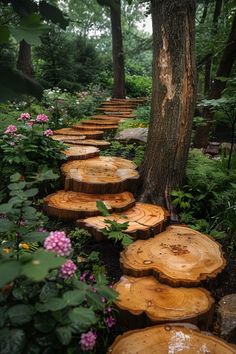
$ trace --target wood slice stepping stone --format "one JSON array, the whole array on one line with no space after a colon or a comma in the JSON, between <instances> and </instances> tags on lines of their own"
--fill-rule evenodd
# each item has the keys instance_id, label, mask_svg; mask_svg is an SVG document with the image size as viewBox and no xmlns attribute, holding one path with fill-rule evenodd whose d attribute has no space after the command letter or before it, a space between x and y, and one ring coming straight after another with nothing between
<instances>
[{"instance_id":1,"label":"wood slice stepping stone","mask_svg":"<svg viewBox=\"0 0 236 354\"><path fill-rule=\"evenodd\" d=\"M73 128L82 130L95 131L97 130L95 129L109 130L113 130L118 128L118 126L116 125L103 125L99 126L99 127L95 125L91 125L83 123L84 124L73 125Z\"/></svg>"},{"instance_id":2,"label":"wood slice stepping stone","mask_svg":"<svg viewBox=\"0 0 236 354\"><path fill-rule=\"evenodd\" d=\"M68 161L71 160L82 160L99 156L99 154L100 150L96 147L92 146L73 146L64 151L63 152L66 156Z\"/></svg>"},{"instance_id":3,"label":"wood slice stepping stone","mask_svg":"<svg viewBox=\"0 0 236 354\"><path fill-rule=\"evenodd\" d=\"M101 156L99 157L82 161L70 161L62 165L61 169L66 178L65 183L65 189L78 192L104 194L105 193L119 193L128 190L132 190L136 180L140 177L136 169L136 165L131 161L118 157L107 157Z\"/></svg>"},{"instance_id":4,"label":"wood slice stepping stone","mask_svg":"<svg viewBox=\"0 0 236 354\"><path fill-rule=\"evenodd\" d=\"M106 112L103 113L106 114L110 117L112 116L119 117L121 119L135 118L136 116L134 114L123 112L109 112L113 114L112 115Z\"/></svg>"},{"instance_id":5,"label":"wood slice stepping stone","mask_svg":"<svg viewBox=\"0 0 236 354\"><path fill-rule=\"evenodd\" d=\"M84 140L86 137L82 135L73 135L75 136L71 135L54 135L50 137L53 138L51 139L58 141L63 141L61 142L68 140L66 141L71 140Z\"/></svg>"},{"instance_id":6,"label":"wood slice stepping stone","mask_svg":"<svg viewBox=\"0 0 236 354\"><path fill-rule=\"evenodd\" d=\"M210 237L199 232L184 226L169 226L166 231L161 233L153 238L144 241L139 240L130 245L121 253L120 262L125 274L136 276L154 275L160 281L175 287L182 286L190 287L199 285L202 280L216 277L218 273L224 269L226 262L223 256L221 245L216 242Z\"/></svg>"},{"instance_id":7,"label":"wood slice stepping stone","mask_svg":"<svg viewBox=\"0 0 236 354\"><path fill-rule=\"evenodd\" d=\"M124 118L114 117L116 116L110 116L105 114L103 115L95 115L88 117L94 120L104 120L109 121L113 120L111 121L116 121L116 125L117 124Z\"/></svg>"},{"instance_id":8,"label":"wood slice stepping stone","mask_svg":"<svg viewBox=\"0 0 236 354\"><path fill-rule=\"evenodd\" d=\"M92 120L87 120L83 122L82 123L82 124L91 125L98 125L98 126L102 125L104 126L109 125L107 126L112 125L116 125L116 127L118 127L117 125L118 121L116 120L109 120L105 119L101 120L91 119ZM97 129L99 128L100 130L100 127L96 127Z\"/></svg>"},{"instance_id":9,"label":"wood slice stepping stone","mask_svg":"<svg viewBox=\"0 0 236 354\"><path fill-rule=\"evenodd\" d=\"M147 238L163 230L165 226L168 215L166 210L161 207L155 205L143 203L137 203L134 207L120 214L112 214L107 217L100 216L88 218L81 220L77 221L78 225L85 228L89 230L96 239L98 241L102 240L105 238L102 233L102 231L106 226L105 220L108 219L120 223L129 222L129 225L126 231L124 232L135 238Z\"/></svg>"},{"instance_id":10,"label":"wood slice stepping stone","mask_svg":"<svg viewBox=\"0 0 236 354\"><path fill-rule=\"evenodd\" d=\"M44 208L47 213L52 216L67 220L74 220L85 217L99 215L100 213L96 206L96 200L102 200L106 206L109 211L118 211L118 212L126 210L133 206L135 204L135 200L133 196L130 192L125 192L117 194L88 194L77 192L61 190L57 192L47 196L44 200Z\"/></svg>"},{"instance_id":11,"label":"wood slice stepping stone","mask_svg":"<svg viewBox=\"0 0 236 354\"><path fill-rule=\"evenodd\" d=\"M112 354L187 354L236 354L236 349L221 339L206 332L201 332L195 328L197 327L191 328L190 326L172 325L167 324L167 325L148 327L144 329L125 332L123 335L117 337L112 345L108 350L107 353Z\"/></svg>"},{"instance_id":12,"label":"wood slice stepping stone","mask_svg":"<svg viewBox=\"0 0 236 354\"><path fill-rule=\"evenodd\" d=\"M64 135L77 136L81 136L90 137L96 139L102 137L102 136L104 132L99 130L90 131L84 130L82 131L78 129L72 128L61 128L63 129L55 130L54 132L55 134Z\"/></svg>"},{"instance_id":13,"label":"wood slice stepping stone","mask_svg":"<svg viewBox=\"0 0 236 354\"><path fill-rule=\"evenodd\" d=\"M152 276L136 278L128 276L122 276L119 282L114 285L113 289L118 292L118 298L115 303L119 310L119 318L121 317L123 323L128 324L128 328L142 328L148 325L153 324L171 322L190 322L206 330L212 322L212 318L214 305L214 300L208 291L202 288L173 288L159 282Z\"/></svg>"},{"instance_id":14,"label":"wood slice stepping stone","mask_svg":"<svg viewBox=\"0 0 236 354\"><path fill-rule=\"evenodd\" d=\"M96 140L92 139L78 140L77 139L75 140L65 139L64 142L67 143L68 146L76 145L89 146L93 146L97 147L102 148L108 147L110 144L111 143L105 140Z\"/></svg>"},{"instance_id":15,"label":"wood slice stepping stone","mask_svg":"<svg viewBox=\"0 0 236 354\"><path fill-rule=\"evenodd\" d=\"M95 109L98 111L107 112L113 113L114 112L120 113L120 112L128 114L132 112L132 109L129 109L125 107L126 108L119 107L121 108L114 108L110 107L106 108L107 107L103 108L99 108Z\"/></svg>"}]
</instances>

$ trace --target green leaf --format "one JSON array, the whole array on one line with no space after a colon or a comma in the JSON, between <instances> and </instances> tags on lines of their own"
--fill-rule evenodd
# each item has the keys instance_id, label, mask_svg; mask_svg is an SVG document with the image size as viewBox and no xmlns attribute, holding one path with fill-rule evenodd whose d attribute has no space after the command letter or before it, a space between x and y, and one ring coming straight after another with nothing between
<instances>
[{"instance_id":1,"label":"green leaf","mask_svg":"<svg viewBox=\"0 0 236 354\"><path fill-rule=\"evenodd\" d=\"M31 79L27 76L18 71L8 67L0 67L0 102L2 102L13 99L18 98L20 94L27 94L35 97L41 99L43 93L43 89L41 85L40 85L35 81Z\"/></svg>"},{"instance_id":2,"label":"green leaf","mask_svg":"<svg viewBox=\"0 0 236 354\"><path fill-rule=\"evenodd\" d=\"M97 200L96 202L96 206L99 211L102 215L103 216L105 217L110 215L108 210L105 204L101 200Z\"/></svg>"},{"instance_id":3,"label":"green leaf","mask_svg":"<svg viewBox=\"0 0 236 354\"><path fill-rule=\"evenodd\" d=\"M6 204L1 204L0 207L0 213L7 213L12 210L12 205L9 203L4 203Z\"/></svg>"},{"instance_id":4,"label":"green leaf","mask_svg":"<svg viewBox=\"0 0 236 354\"><path fill-rule=\"evenodd\" d=\"M64 309L67 305L64 299L63 299L56 297L50 297L47 302L42 304L37 302L36 307L39 312L55 311L58 311Z\"/></svg>"},{"instance_id":5,"label":"green leaf","mask_svg":"<svg viewBox=\"0 0 236 354\"><path fill-rule=\"evenodd\" d=\"M44 20L48 21L52 21L55 24L59 24L62 29L66 29L67 25L68 27L69 22L63 15L62 11L56 7L50 4L45 1L40 1L39 5L39 9L42 16Z\"/></svg>"},{"instance_id":6,"label":"green leaf","mask_svg":"<svg viewBox=\"0 0 236 354\"><path fill-rule=\"evenodd\" d=\"M31 232L29 233L28 233L23 237L24 241L29 242L38 242L42 243L49 234L48 232Z\"/></svg>"},{"instance_id":7,"label":"green leaf","mask_svg":"<svg viewBox=\"0 0 236 354\"><path fill-rule=\"evenodd\" d=\"M41 249L39 249L34 253L32 258L29 262L25 263L22 267L22 274L30 278L35 281L38 281L44 279L47 275L50 269L53 269L58 267L65 263L66 259L62 257L57 256L56 254L52 252L48 252Z\"/></svg>"},{"instance_id":8,"label":"green leaf","mask_svg":"<svg viewBox=\"0 0 236 354\"><path fill-rule=\"evenodd\" d=\"M30 305L18 304L8 309L7 314L8 317L12 324L21 325L30 322L33 316L36 311L34 307Z\"/></svg>"},{"instance_id":9,"label":"green leaf","mask_svg":"<svg viewBox=\"0 0 236 354\"><path fill-rule=\"evenodd\" d=\"M89 326L94 325L97 321L96 315L95 314L93 310L88 308L79 307L72 309L69 313L69 317L72 322L77 326L82 329L83 328L87 329Z\"/></svg>"},{"instance_id":10,"label":"green leaf","mask_svg":"<svg viewBox=\"0 0 236 354\"><path fill-rule=\"evenodd\" d=\"M48 316L48 314L46 313L37 313L35 317L34 315L34 327L39 331L43 333L47 333L52 331L55 328L56 322L52 316Z\"/></svg>"},{"instance_id":11,"label":"green leaf","mask_svg":"<svg viewBox=\"0 0 236 354\"><path fill-rule=\"evenodd\" d=\"M7 219L0 219L0 233L8 232L11 231L15 229L15 224L11 221Z\"/></svg>"},{"instance_id":12,"label":"green leaf","mask_svg":"<svg viewBox=\"0 0 236 354\"><path fill-rule=\"evenodd\" d=\"M54 282L46 282L43 286L40 293L39 297L41 302L46 302L52 297L57 297L59 290Z\"/></svg>"},{"instance_id":13,"label":"green leaf","mask_svg":"<svg viewBox=\"0 0 236 354\"><path fill-rule=\"evenodd\" d=\"M4 329L0 330L0 353L3 354L10 354L8 353L14 354L18 354L23 353L24 345L25 347L26 337L24 331L20 329Z\"/></svg>"},{"instance_id":14,"label":"green leaf","mask_svg":"<svg viewBox=\"0 0 236 354\"><path fill-rule=\"evenodd\" d=\"M9 31L9 27L5 25L1 25L0 28L0 44L4 43L8 43L9 41L10 33Z\"/></svg>"},{"instance_id":15,"label":"green leaf","mask_svg":"<svg viewBox=\"0 0 236 354\"><path fill-rule=\"evenodd\" d=\"M23 182L13 183L9 184L8 187L9 190L17 190L24 189L26 185L26 182L25 182L21 181Z\"/></svg>"},{"instance_id":16,"label":"green leaf","mask_svg":"<svg viewBox=\"0 0 236 354\"><path fill-rule=\"evenodd\" d=\"M38 190L37 188L32 188L28 190L26 190L24 194L25 194L25 196L29 198L30 197L34 197L36 194L37 196Z\"/></svg>"},{"instance_id":17,"label":"green leaf","mask_svg":"<svg viewBox=\"0 0 236 354\"><path fill-rule=\"evenodd\" d=\"M102 310L104 308L104 304L101 300L101 296L98 296L98 294L93 292L92 290L91 290L86 293L86 298L89 306L93 308L95 310Z\"/></svg>"},{"instance_id":18,"label":"green leaf","mask_svg":"<svg viewBox=\"0 0 236 354\"><path fill-rule=\"evenodd\" d=\"M81 304L85 299L85 291L75 290L70 290L72 291L68 291L63 294L63 298L66 302L68 306L76 306Z\"/></svg>"},{"instance_id":19,"label":"green leaf","mask_svg":"<svg viewBox=\"0 0 236 354\"><path fill-rule=\"evenodd\" d=\"M61 343L61 344L66 346L70 344L72 337L72 335L70 327L66 326L62 327L58 327L56 330L56 334L58 339Z\"/></svg>"},{"instance_id":20,"label":"green leaf","mask_svg":"<svg viewBox=\"0 0 236 354\"><path fill-rule=\"evenodd\" d=\"M109 287L105 285L96 285L94 286L97 291L99 294L100 295L105 297L112 301L113 301L117 298L117 294L114 290Z\"/></svg>"},{"instance_id":21,"label":"green leaf","mask_svg":"<svg viewBox=\"0 0 236 354\"><path fill-rule=\"evenodd\" d=\"M16 174L11 175L10 179L12 183L13 182L18 182L22 177L22 175L18 173L14 173Z\"/></svg>"}]
</instances>

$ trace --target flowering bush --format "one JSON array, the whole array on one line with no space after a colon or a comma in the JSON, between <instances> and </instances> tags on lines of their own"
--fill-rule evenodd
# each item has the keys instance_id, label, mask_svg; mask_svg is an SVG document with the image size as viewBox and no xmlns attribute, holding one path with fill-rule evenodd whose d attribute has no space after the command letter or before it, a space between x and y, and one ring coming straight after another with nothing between
<instances>
[{"instance_id":1,"label":"flowering bush","mask_svg":"<svg viewBox=\"0 0 236 354\"><path fill-rule=\"evenodd\" d=\"M49 138L54 132L50 129L45 129L45 124L48 123L48 117L44 114L40 114L33 120L29 113L25 112L20 115L17 127L14 125L10 125L5 129L0 137L0 153L2 157L0 162L1 178L1 187L4 191L9 182L9 177L16 172L18 172L26 177L37 174L43 170L48 170L54 173L58 171L59 163L65 158L61 151L65 148L63 144Z\"/></svg>"}]
</instances>

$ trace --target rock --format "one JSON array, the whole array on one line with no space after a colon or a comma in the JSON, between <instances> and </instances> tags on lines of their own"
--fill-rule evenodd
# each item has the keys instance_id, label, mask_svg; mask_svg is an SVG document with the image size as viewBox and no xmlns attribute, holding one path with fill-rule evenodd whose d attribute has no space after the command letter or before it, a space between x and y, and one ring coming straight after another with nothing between
<instances>
[{"instance_id":1,"label":"rock","mask_svg":"<svg viewBox=\"0 0 236 354\"><path fill-rule=\"evenodd\" d=\"M118 141L122 141L135 142L143 144L145 144L147 141L148 128L130 128L117 133L114 139Z\"/></svg>"},{"instance_id":2,"label":"rock","mask_svg":"<svg viewBox=\"0 0 236 354\"><path fill-rule=\"evenodd\" d=\"M227 295L222 298L219 303L218 314L218 318L220 325L220 329L221 337L231 342L236 343L236 293L234 294Z\"/></svg>"},{"instance_id":3,"label":"rock","mask_svg":"<svg viewBox=\"0 0 236 354\"><path fill-rule=\"evenodd\" d=\"M222 142L220 145L220 151L224 153L229 153L231 148L231 144L228 142ZM234 151L236 151L236 146L234 143L233 150Z\"/></svg>"},{"instance_id":4,"label":"rock","mask_svg":"<svg viewBox=\"0 0 236 354\"><path fill-rule=\"evenodd\" d=\"M214 156L219 154L220 144L221 143L215 142L209 142L209 143L206 149L204 149L204 153L207 154Z\"/></svg>"}]
</instances>

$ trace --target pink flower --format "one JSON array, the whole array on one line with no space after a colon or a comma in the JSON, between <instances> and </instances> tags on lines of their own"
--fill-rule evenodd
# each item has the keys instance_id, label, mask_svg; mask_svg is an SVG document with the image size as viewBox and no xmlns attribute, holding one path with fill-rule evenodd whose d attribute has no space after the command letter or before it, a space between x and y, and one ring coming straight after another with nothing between
<instances>
[{"instance_id":1,"label":"pink flower","mask_svg":"<svg viewBox=\"0 0 236 354\"><path fill-rule=\"evenodd\" d=\"M44 131L43 135L47 137L52 136L53 135L53 131L50 129L48 129Z\"/></svg>"},{"instance_id":2,"label":"pink flower","mask_svg":"<svg viewBox=\"0 0 236 354\"><path fill-rule=\"evenodd\" d=\"M53 231L55 232L50 232L48 237L45 239L44 243L44 247L46 250L54 252L58 255L63 256L69 256L70 253L72 248L71 241L70 239L66 237L65 233L61 231Z\"/></svg>"},{"instance_id":3,"label":"pink flower","mask_svg":"<svg viewBox=\"0 0 236 354\"><path fill-rule=\"evenodd\" d=\"M38 116L37 114L36 121L38 123L47 123L48 121L49 120L47 115L43 114L39 114Z\"/></svg>"},{"instance_id":4,"label":"pink flower","mask_svg":"<svg viewBox=\"0 0 236 354\"><path fill-rule=\"evenodd\" d=\"M116 322L115 318L110 315L106 318L105 317L105 322L108 328L109 328L113 327L116 323Z\"/></svg>"},{"instance_id":5,"label":"pink flower","mask_svg":"<svg viewBox=\"0 0 236 354\"><path fill-rule=\"evenodd\" d=\"M60 277L66 279L74 275L77 269L77 267L73 261L71 260L67 260L66 263L65 263L60 267L59 274Z\"/></svg>"},{"instance_id":6,"label":"pink flower","mask_svg":"<svg viewBox=\"0 0 236 354\"><path fill-rule=\"evenodd\" d=\"M81 334L80 344L83 351L88 351L93 350L93 349L96 344L97 335L93 332L90 330L89 332Z\"/></svg>"},{"instance_id":7,"label":"pink flower","mask_svg":"<svg viewBox=\"0 0 236 354\"><path fill-rule=\"evenodd\" d=\"M17 127L14 125L9 125L4 132L4 134L11 134L11 135L15 133L17 131Z\"/></svg>"},{"instance_id":8,"label":"pink flower","mask_svg":"<svg viewBox=\"0 0 236 354\"><path fill-rule=\"evenodd\" d=\"M26 121L26 125L29 125L27 126L32 127L34 125L35 121L36 120L32 120L27 122Z\"/></svg>"},{"instance_id":9,"label":"pink flower","mask_svg":"<svg viewBox=\"0 0 236 354\"><path fill-rule=\"evenodd\" d=\"M40 227L36 230L39 232L47 232L47 229L41 226L42 227Z\"/></svg>"},{"instance_id":10,"label":"pink flower","mask_svg":"<svg viewBox=\"0 0 236 354\"><path fill-rule=\"evenodd\" d=\"M25 121L29 119L31 118L29 117L31 117L29 113L25 112L26 113L22 113L18 119L19 120Z\"/></svg>"}]
</instances>

